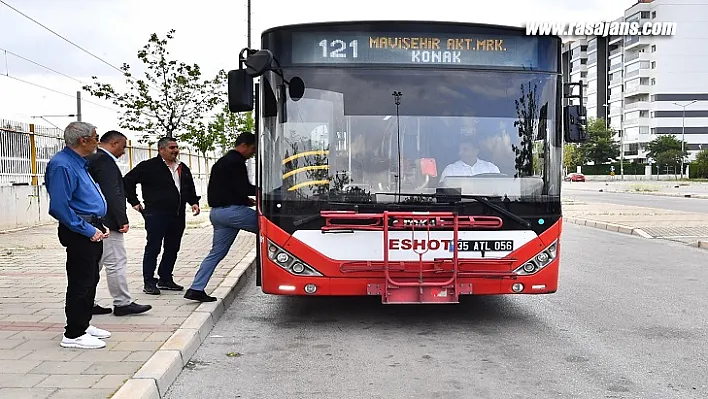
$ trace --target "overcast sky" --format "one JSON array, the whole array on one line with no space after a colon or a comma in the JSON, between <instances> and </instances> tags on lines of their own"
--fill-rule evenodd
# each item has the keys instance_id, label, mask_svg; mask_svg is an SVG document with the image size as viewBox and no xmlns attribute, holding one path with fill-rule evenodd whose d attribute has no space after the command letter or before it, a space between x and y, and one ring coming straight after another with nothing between
<instances>
[{"instance_id":1,"label":"overcast sky","mask_svg":"<svg viewBox=\"0 0 708 399\"><path fill-rule=\"evenodd\" d=\"M230 70L237 66L238 52L246 46L247 18L246 0L2 0L92 53L116 66L126 62L132 65L139 65L136 54L153 32L163 35L171 28L177 31L169 49L173 56L180 61L199 64L205 74L210 76L220 69ZM361 0L342 2L319 0L252 0L252 41L254 47L258 45L261 32L269 27L287 24L336 20L373 20L392 19L458 21L522 26L528 21L611 21L621 16L637 0L512 0L490 1L438 0L426 3L403 0ZM83 82L91 82L91 75L97 75L107 82L121 82L120 73L0 3L0 48L41 64ZM53 115L75 113L76 99L0 76L0 118L29 122L32 115ZM0 49L0 74L14 77L72 95L82 87L80 83L36 66ZM85 103L82 108L83 120L97 124L100 132L118 128L116 111ZM115 109L111 103L91 97L84 91L83 98ZM46 118L63 128L72 118Z\"/></svg>"}]
</instances>

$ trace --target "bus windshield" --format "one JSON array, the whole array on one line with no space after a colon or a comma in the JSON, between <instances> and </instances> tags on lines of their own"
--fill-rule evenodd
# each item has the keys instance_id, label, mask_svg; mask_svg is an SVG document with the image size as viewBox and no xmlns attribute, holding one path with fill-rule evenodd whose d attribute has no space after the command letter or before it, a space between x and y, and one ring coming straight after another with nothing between
<instances>
[{"instance_id":1,"label":"bus windshield","mask_svg":"<svg viewBox=\"0 0 708 399\"><path fill-rule=\"evenodd\" d=\"M280 99L277 115L264 115L260 146L263 194L290 200L325 201L340 199L342 194L352 191L377 195L377 202L395 201L395 192L419 194L434 193L441 187L459 188L462 194L499 196L515 200L527 200L545 195L558 196L560 191L561 142L556 119L558 76L550 73L512 71L334 68L283 68L284 77L297 76L305 81L306 90L303 98L295 101L286 96L278 77L269 73L261 82L267 98Z\"/></svg>"}]
</instances>

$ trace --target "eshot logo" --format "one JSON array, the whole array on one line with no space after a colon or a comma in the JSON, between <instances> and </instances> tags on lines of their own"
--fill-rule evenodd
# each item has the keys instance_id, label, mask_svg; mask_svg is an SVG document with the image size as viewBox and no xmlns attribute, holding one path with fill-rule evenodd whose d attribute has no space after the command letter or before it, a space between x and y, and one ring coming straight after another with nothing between
<instances>
[{"instance_id":1,"label":"eshot logo","mask_svg":"<svg viewBox=\"0 0 708 399\"><path fill-rule=\"evenodd\" d=\"M546 22L530 22L525 25L527 35L536 36L554 35L557 36L601 36L605 37L610 36L671 36L675 35L676 29L676 22L647 22L643 23L635 22L615 22L574 22L568 23Z\"/></svg>"}]
</instances>

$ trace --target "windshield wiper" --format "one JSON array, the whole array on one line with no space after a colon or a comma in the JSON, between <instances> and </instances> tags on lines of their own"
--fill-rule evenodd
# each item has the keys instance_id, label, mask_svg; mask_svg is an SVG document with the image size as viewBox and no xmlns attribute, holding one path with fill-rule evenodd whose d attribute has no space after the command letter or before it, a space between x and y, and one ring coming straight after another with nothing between
<instances>
[{"instance_id":1,"label":"windshield wiper","mask_svg":"<svg viewBox=\"0 0 708 399\"><path fill-rule=\"evenodd\" d=\"M433 193L423 193L411 194L401 193L400 196L413 196L426 197L438 199L443 199L451 197L455 199L448 202L455 203L460 202L461 199L472 199L512 219L522 225L528 228L531 228L531 223L517 215L493 203L487 198L483 196L464 194ZM398 196L398 194L384 193L375 193L378 194L384 194Z\"/></svg>"},{"instance_id":2,"label":"windshield wiper","mask_svg":"<svg viewBox=\"0 0 708 399\"><path fill-rule=\"evenodd\" d=\"M490 201L485 197L481 196L467 195L461 195L462 199L470 198L475 200L503 214L516 221L527 228L531 228L531 223L515 214L495 204Z\"/></svg>"},{"instance_id":3,"label":"windshield wiper","mask_svg":"<svg viewBox=\"0 0 708 399\"><path fill-rule=\"evenodd\" d=\"M359 203L351 202L353 203L341 202L335 202L331 201L327 203L332 209L330 210L358 210ZM306 216L298 218L293 221L293 226L297 227L322 218L322 217L319 213L315 215Z\"/></svg>"}]
</instances>

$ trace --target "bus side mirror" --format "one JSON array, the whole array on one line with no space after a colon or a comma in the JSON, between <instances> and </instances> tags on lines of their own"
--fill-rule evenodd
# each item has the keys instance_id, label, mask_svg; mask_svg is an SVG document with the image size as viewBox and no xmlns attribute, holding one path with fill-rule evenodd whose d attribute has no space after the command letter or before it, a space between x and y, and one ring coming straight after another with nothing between
<instances>
[{"instance_id":1,"label":"bus side mirror","mask_svg":"<svg viewBox=\"0 0 708 399\"><path fill-rule=\"evenodd\" d=\"M249 111L253 111L254 104L253 77L244 69L240 69L236 70L228 71L228 100L229 110L234 113Z\"/></svg>"},{"instance_id":2,"label":"bus side mirror","mask_svg":"<svg viewBox=\"0 0 708 399\"><path fill-rule=\"evenodd\" d=\"M291 79L288 83L289 94L291 99L296 102L300 100L303 96L305 91L305 86L304 81L300 78L296 76Z\"/></svg>"},{"instance_id":3,"label":"bus side mirror","mask_svg":"<svg viewBox=\"0 0 708 399\"><path fill-rule=\"evenodd\" d=\"M578 105L570 105L565 107L564 108L564 134L565 142L570 143L578 143L585 142L588 138L585 123L586 120L585 115L585 108Z\"/></svg>"},{"instance_id":4,"label":"bus side mirror","mask_svg":"<svg viewBox=\"0 0 708 399\"><path fill-rule=\"evenodd\" d=\"M263 75L266 71L270 70L273 59L273 55L268 49L257 51L251 54L245 59L244 63L246 66L246 70L249 75L253 77L257 77Z\"/></svg>"}]
</instances>

